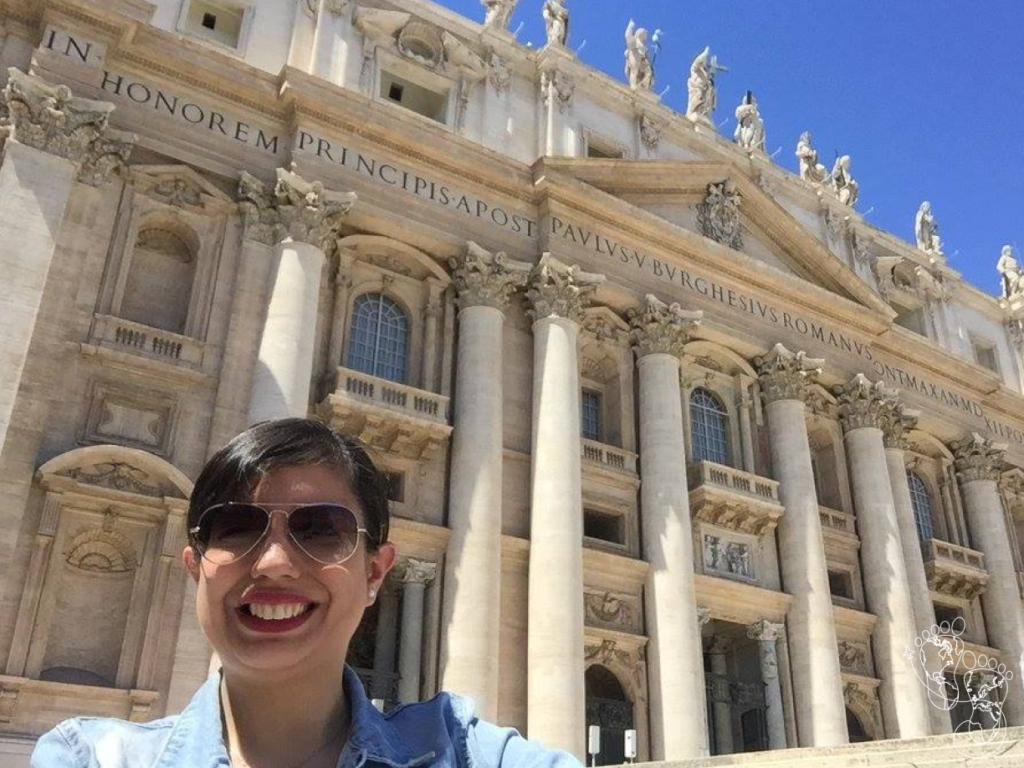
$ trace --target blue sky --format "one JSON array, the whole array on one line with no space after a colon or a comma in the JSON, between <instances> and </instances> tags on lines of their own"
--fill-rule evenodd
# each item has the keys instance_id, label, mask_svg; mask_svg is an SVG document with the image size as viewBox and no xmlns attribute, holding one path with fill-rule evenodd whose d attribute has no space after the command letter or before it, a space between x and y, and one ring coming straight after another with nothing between
<instances>
[{"instance_id":1,"label":"blue sky","mask_svg":"<svg viewBox=\"0 0 1024 768\"><path fill-rule=\"evenodd\" d=\"M794 144L803 130L811 130L823 161L830 166L836 152L853 156L853 172L861 187L860 209L872 224L912 240L914 215L922 199L932 201L950 265L973 283L992 293L999 291L995 266L1002 244L1015 244L1019 257L1024 251L1024 0L856 0L841 3L830 0L568 0L572 14L570 43L584 62L623 79L624 28L632 15L640 25L663 31L662 50L657 62L657 92L671 86L663 101L673 108L685 112L687 71L692 58L708 43L730 71L720 76L717 121L729 120L720 130L730 137L735 124L732 113L746 89L754 90L767 126L769 150L781 166L795 171ZM542 0L520 0L511 26L522 43L543 44ZM440 0L440 4L479 21L484 17L479 0Z\"/></svg>"}]
</instances>

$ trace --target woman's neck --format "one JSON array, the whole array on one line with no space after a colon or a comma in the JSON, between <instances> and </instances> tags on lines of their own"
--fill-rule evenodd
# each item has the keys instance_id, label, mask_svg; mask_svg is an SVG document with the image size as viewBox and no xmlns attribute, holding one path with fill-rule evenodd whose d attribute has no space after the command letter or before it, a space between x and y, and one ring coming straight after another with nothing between
<instances>
[{"instance_id":1,"label":"woman's neck","mask_svg":"<svg viewBox=\"0 0 1024 768\"><path fill-rule=\"evenodd\" d=\"M307 765L333 764L347 737L350 715L343 685L343 667L339 664L336 670L304 670L301 678L262 681L224 671L221 691L225 730L229 751L232 759L240 757L253 768L265 766L294 766L308 757ZM331 760L321 760L329 755Z\"/></svg>"}]
</instances>

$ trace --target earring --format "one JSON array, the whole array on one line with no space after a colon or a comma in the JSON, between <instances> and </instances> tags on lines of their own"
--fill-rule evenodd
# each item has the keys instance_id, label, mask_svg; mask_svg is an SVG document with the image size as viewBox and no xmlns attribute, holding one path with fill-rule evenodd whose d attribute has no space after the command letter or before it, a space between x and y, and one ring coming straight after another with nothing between
<instances>
[{"instance_id":1,"label":"earring","mask_svg":"<svg viewBox=\"0 0 1024 768\"><path fill-rule=\"evenodd\" d=\"M371 600L375 599L376 595L376 589L370 587L369 592L369 597Z\"/></svg>"}]
</instances>

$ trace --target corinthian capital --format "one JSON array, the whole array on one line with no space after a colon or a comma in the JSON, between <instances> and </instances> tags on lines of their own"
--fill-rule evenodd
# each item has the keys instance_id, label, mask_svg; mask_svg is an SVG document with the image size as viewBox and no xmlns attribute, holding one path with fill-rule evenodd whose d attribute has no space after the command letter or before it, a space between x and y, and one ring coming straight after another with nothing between
<instances>
[{"instance_id":1,"label":"corinthian capital","mask_svg":"<svg viewBox=\"0 0 1024 768\"><path fill-rule=\"evenodd\" d=\"M460 309L476 306L489 306L504 311L514 290L524 288L532 271L532 264L511 259L503 252L491 253L470 240L460 256L450 259L449 263L453 270L452 275L453 282L458 292L458 304Z\"/></svg>"},{"instance_id":2,"label":"corinthian capital","mask_svg":"<svg viewBox=\"0 0 1024 768\"><path fill-rule=\"evenodd\" d=\"M274 245L287 239L307 243L323 249L336 236L345 218L357 200L355 192L337 193L325 190L321 181L308 182L293 171L278 168L276 185L270 190L258 179L244 171L241 175L238 194L240 209L243 215L246 236L267 244Z\"/></svg>"},{"instance_id":3,"label":"corinthian capital","mask_svg":"<svg viewBox=\"0 0 1024 768\"><path fill-rule=\"evenodd\" d=\"M803 351L794 353L779 343L766 355L757 357L754 362L759 374L759 379L766 402L770 403L781 400L804 400L806 396L806 386L814 381L821 374L825 360L808 358Z\"/></svg>"},{"instance_id":4,"label":"corinthian capital","mask_svg":"<svg viewBox=\"0 0 1024 768\"><path fill-rule=\"evenodd\" d=\"M579 322L582 311L586 306L590 296L606 278L602 275L584 272L578 265L567 266L547 253L542 256L539 264L533 269L527 296L533 308L528 311L535 321L550 317L560 317Z\"/></svg>"},{"instance_id":5,"label":"corinthian capital","mask_svg":"<svg viewBox=\"0 0 1024 768\"><path fill-rule=\"evenodd\" d=\"M433 581L436 575L437 564L433 562L423 561L412 559L407 559L396 568L396 577L399 582L406 584L416 584L425 585Z\"/></svg>"},{"instance_id":6,"label":"corinthian capital","mask_svg":"<svg viewBox=\"0 0 1024 768\"><path fill-rule=\"evenodd\" d=\"M767 620L761 620L752 624L747 626L747 636L752 639L756 639L763 642L775 642L781 635L784 625L780 623L774 623Z\"/></svg>"},{"instance_id":7,"label":"corinthian capital","mask_svg":"<svg viewBox=\"0 0 1024 768\"><path fill-rule=\"evenodd\" d=\"M906 450L908 446L907 433L916 427L920 416L920 411L908 408L901 400L897 400L892 408L888 417L882 428L885 447Z\"/></svg>"},{"instance_id":8,"label":"corinthian capital","mask_svg":"<svg viewBox=\"0 0 1024 768\"><path fill-rule=\"evenodd\" d=\"M973 433L968 437L951 443L950 447L954 455L954 463L958 477L963 484L978 480L999 481L1007 445L999 444L977 433Z\"/></svg>"},{"instance_id":9,"label":"corinthian capital","mask_svg":"<svg viewBox=\"0 0 1024 768\"><path fill-rule=\"evenodd\" d=\"M109 117L115 107L111 103L75 97L66 85L54 86L12 67L8 69L9 79L2 93L3 117L0 121L0 138L22 144L75 163L79 168L78 180L93 186L102 186L113 174L122 172L135 141L133 135L108 128Z\"/></svg>"},{"instance_id":10,"label":"corinthian capital","mask_svg":"<svg viewBox=\"0 0 1024 768\"><path fill-rule=\"evenodd\" d=\"M846 432L862 428L886 429L893 419L896 406L898 402L898 392L880 381L872 382L860 372L845 384L833 388L833 394L837 397L841 422Z\"/></svg>"},{"instance_id":11,"label":"corinthian capital","mask_svg":"<svg viewBox=\"0 0 1024 768\"><path fill-rule=\"evenodd\" d=\"M630 335L637 357L641 358L649 354L660 353L681 356L692 331L696 329L703 317L703 312L683 310L677 302L669 305L648 293L642 308L629 310L627 317L631 326Z\"/></svg>"}]
</instances>

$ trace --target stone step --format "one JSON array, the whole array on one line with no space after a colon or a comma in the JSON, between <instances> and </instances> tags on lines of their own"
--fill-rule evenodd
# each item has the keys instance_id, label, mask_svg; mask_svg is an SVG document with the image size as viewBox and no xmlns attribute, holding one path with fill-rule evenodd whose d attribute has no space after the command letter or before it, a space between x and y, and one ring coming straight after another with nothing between
<instances>
[{"instance_id":1,"label":"stone step","mask_svg":"<svg viewBox=\"0 0 1024 768\"><path fill-rule=\"evenodd\" d=\"M962 736L947 735L905 740L896 739L822 748L801 748L730 755L648 764L652 768L725 768L732 766L747 768L778 768L782 765L803 768L859 768L863 766L893 768L962 768L966 766L992 768L1024 768L1024 727L1006 728L998 746L975 744Z\"/></svg>"}]
</instances>

